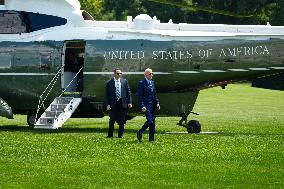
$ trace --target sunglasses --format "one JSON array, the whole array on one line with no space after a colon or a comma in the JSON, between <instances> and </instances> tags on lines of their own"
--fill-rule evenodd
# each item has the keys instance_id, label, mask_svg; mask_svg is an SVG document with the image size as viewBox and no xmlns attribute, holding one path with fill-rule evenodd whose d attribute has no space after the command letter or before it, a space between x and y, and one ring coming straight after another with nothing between
<instances>
[{"instance_id":1,"label":"sunglasses","mask_svg":"<svg viewBox=\"0 0 284 189\"><path fill-rule=\"evenodd\" d=\"M153 73L148 73L148 75L153 75Z\"/></svg>"},{"instance_id":2,"label":"sunglasses","mask_svg":"<svg viewBox=\"0 0 284 189\"><path fill-rule=\"evenodd\" d=\"M116 75L122 75L122 73L116 73Z\"/></svg>"}]
</instances>

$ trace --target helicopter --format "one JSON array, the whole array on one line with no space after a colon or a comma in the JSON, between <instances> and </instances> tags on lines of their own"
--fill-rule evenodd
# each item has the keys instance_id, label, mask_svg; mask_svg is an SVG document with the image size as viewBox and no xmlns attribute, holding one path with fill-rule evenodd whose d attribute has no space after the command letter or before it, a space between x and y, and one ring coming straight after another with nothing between
<instances>
[{"instance_id":1,"label":"helicopter","mask_svg":"<svg viewBox=\"0 0 284 189\"><path fill-rule=\"evenodd\" d=\"M180 23L175 25L171 20L167 23L162 23L155 17L151 17L146 14L141 14L133 18L129 15L126 21L96 21L88 12L81 10L79 0L25 0L6 0L0 2L0 105L0 116L12 119L14 114L26 114L28 124L34 128L43 129L59 129L70 117L85 118L100 118L106 116L105 93L105 86L107 81L113 77L113 69L118 67L123 71L123 75L129 82L132 91L133 107L126 116L129 120L140 113L135 95L138 81L142 79L146 68L154 69L156 88L161 107L158 116L180 116L181 120L177 124L185 127L189 133L200 133L201 125L198 120L187 120L192 111L200 90L217 86L225 88L227 84L240 80L261 78L265 81L277 76L283 78L284 66L284 26L256 25L191 24ZM254 82L256 87L261 86L261 82ZM77 64L71 61L76 59Z\"/></svg>"}]
</instances>

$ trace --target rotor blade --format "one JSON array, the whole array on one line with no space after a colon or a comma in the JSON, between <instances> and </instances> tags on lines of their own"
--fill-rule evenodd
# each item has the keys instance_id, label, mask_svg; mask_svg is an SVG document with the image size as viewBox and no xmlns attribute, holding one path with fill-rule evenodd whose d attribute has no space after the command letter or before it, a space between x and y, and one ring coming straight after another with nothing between
<instances>
[{"instance_id":1,"label":"rotor blade","mask_svg":"<svg viewBox=\"0 0 284 189\"><path fill-rule=\"evenodd\" d=\"M202 11L211 13L224 15L233 17L244 18L252 17L254 15L241 15L224 11L222 10L216 10L205 8L200 6L192 5L188 5L184 3L179 2L175 2L168 0L147 0L149 1L158 3L171 5L174 6L181 8L185 8L192 11Z\"/></svg>"}]
</instances>

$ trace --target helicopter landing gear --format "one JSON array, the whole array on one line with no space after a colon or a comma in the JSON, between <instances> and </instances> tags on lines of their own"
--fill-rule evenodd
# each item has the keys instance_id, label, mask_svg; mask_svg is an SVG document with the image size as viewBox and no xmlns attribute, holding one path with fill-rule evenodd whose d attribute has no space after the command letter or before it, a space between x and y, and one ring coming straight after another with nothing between
<instances>
[{"instance_id":1,"label":"helicopter landing gear","mask_svg":"<svg viewBox=\"0 0 284 189\"><path fill-rule=\"evenodd\" d=\"M36 114L32 112L29 112L27 115L27 122L29 126L29 127L34 128L36 121Z\"/></svg>"},{"instance_id":2,"label":"helicopter landing gear","mask_svg":"<svg viewBox=\"0 0 284 189\"><path fill-rule=\"evenodd\" d=\"M201 131L201 125L199 121L195 120L191 120L186 124L187 132L190 133L200 133Z\"/></svg>"},{"instance_id":3,"label":"helicopter landing gear","mask_svg":"<svg viewBox=\"0 0 284 189\"><path fill-rule=\"evenodd\" d=\"M188 112L185 112L180 120L177 124L177 125L182 126L186 128L188 133L200 133L201 131L201 125L199 121L195 120L191 120L188 122L187 123L187 119L190 113L197 115L198 115L200 114L190 111L186 111Z\"/></svg>"}]
</instances>

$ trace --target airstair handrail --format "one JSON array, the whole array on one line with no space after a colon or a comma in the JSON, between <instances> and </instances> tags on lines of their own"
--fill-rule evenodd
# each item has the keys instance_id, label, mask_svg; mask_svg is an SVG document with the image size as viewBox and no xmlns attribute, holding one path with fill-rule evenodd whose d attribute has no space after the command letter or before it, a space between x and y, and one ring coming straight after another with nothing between
<instances>
[{"instance_id":1,"label":"airstair handrail","mask_svg":"<svg viewBox=\"0 0 284 189\"><path fill-rule=\"evenodd\" d=\"M44 105L45 100L46 100L54 86L58 79L60 74L61 73L64 66L62 66L55 75L51 81L42 93L39 98L39 100L36 114L35 119L36 122L38 118L38 114L42 106L45 108ZM44 95L48 89L49 89L49 90L46 95L44 99L43 98Z\"/></svg>"}]
</instances>

